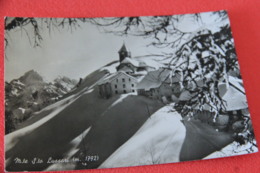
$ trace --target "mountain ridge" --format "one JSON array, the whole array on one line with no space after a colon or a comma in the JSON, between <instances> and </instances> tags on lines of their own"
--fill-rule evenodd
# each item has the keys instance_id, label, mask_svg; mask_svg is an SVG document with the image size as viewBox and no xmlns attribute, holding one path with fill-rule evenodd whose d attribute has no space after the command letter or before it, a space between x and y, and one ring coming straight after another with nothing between
<instances>
[{"instance_id":1,"label":"mountain ridge","mask_svg":"<svg viewBox=\"0 0 260 173\"><path fill-rule=\"evenodd\" d=\"M16 79L14 79L9 82L5 82L5 99L6 119L12 118L10 119L13 120L13 128L9 129L6 129L7 134L8 133L14 130L16 125L22 122L27 119L31 116L33 112L38 111L50 104L55 102L61 98L75 87L77 83L77 81L64 76L60 76L56 78L53 82L46 82L43 78L37 71L33 70L29 70L23 74L23 75ZM6 117L11 116L8 118Z\"/></svg>"}]
</instances>

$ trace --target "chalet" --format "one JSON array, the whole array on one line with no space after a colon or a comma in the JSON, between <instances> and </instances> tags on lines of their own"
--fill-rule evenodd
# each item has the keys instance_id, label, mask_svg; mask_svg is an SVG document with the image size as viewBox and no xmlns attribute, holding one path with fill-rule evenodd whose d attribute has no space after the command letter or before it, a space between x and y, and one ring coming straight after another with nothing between
<instances>
[{"instance_id":1,"label":"chalet","mask_svg":"<svg viewBox=\"0 0 260 173\"><path fill-rule=\"evenodd\" d=\"M142 95L155 99L165 99L176 101L177 98L181 91L180 79L180 75L176 73L176 74L173 75L171 70L161 68L158 70L149 72L137 85L136 87L138 94L138 95Z\"/></svg>"},{"instance_id":2,"label":"chalet","mask_svg":"<svg viewBox=\"0 0 260 173\"><path fill-rule=\"evenodd\" d=\"M114 95L119 94L123 94L127 93L136 92L136 89L137 79L125 73L125 72L120 71L113 74L106 77L107 78L102 79L102 81L98 83L99 91L100 96L104 98L108 98Z\"/></svg>"}]
</instances>

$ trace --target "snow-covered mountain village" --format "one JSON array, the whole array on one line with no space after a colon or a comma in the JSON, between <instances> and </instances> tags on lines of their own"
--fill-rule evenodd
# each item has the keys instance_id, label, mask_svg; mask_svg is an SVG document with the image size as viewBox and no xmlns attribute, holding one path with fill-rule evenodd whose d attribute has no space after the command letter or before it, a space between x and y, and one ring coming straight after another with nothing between
<instances>
[{"instance_id":1,"label":"snow-covered mountain village","mask_svg":"<svg viewBox=\"0 0 260 173\"><path fill-rule=\"evenodd\" d=\"M56 78L51 82L46 82L36 70L30 70L20 77L5 83L6 133L5 137L6 171L48 171L119 167L169 163L192 160L216 158L257 152L257 145L254 136L253 128L236 54L234 44L229 25L225 25L216 30L203 28L195 31L178 42L177 46L172 45L176 51L162 54L139 54L132 50L133 45L121 39L120 47L116 46L117 54L107 65L99 66L84 77L80 77L76 80L65 76ZM163 21L172 18L162 17ZM152 33L145 30L146 35ZM136 18L137 22L143 18ZM151 19L158 21L157 17ZM103 27L100 23L96 24Z\"/></svg>"}]
</instances>

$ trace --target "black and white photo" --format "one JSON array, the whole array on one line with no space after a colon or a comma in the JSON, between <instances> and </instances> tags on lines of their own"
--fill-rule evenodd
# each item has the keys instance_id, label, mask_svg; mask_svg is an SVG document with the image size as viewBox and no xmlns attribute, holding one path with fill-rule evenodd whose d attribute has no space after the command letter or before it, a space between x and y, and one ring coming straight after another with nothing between
<instances>
[{"instance_id":1,"label":"black and white photo","mask_svg":"<svg viewBox=\"0 0 260 173\"><path fill-rule=\"evenodd\" d=\"M21 171L51 171L122 167L172 163L184 161L209 159L253 153L258 151L249 110L231 30L230 22L226 10L202 13L164 16L145 16L94 18L53 18L5 17L5 169L10 172Z\"/></svg>"}]
</instances>

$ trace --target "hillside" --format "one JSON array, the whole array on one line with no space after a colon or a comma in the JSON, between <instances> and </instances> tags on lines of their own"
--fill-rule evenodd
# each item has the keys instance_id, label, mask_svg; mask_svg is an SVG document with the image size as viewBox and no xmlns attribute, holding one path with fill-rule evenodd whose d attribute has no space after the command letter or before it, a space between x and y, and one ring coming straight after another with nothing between
<instances>
[{"instance_id":1,"label":"hillside","mask_svg":"<svg viewBox=\"0 0 260 173\"><path fill-rule=\"evenodd\" d=\"M99 167L100 168L122 167L129 166L170 163L189 160L202 159L206 157L210 154L216 151L220 151L224 147L234 141L231 133L216 131L213 127L198 120L183 120L180 114L173 109L173 105L166 105L151 115L151 116L135 134L104 161ZM213 155L216 157L223 157L223 153L222 155ZM234 148L229 147L230 150L234 151ZM228 156L234 155L233 153Z\"/></svg>"},{"instance_id":2,"label":"hillside","mask_svg":"<svg viewBox=\"0 0 260 173\"><path fill-rule=\"evenodd\" d=\"M44 108L40 112L35 112L33 117L24 122L24 127L16 131L5 136L6 156L6 170L11 171L25 170L30 171L49 169L53 166L57 169L54 163L46 163L50 157L54 159L61 159L74 154L78 155L82 150L82 146L84 142L82 135L87 134L84 139L91 141L87 144L91 153L96 153L100 155L100 162L94 164L90 167L97 167L111 154L134 134L142 125L146 121L150 114L154 112L163 105L159 102L154 100L150 100L139 96L125 95L120 99L120 95L107 99L103 99L99 98L97 88L94 84L109 72L106 70L97 70L84 78L78 87L66 95L59 101ZM36 157L44 160L44 164L31 165L33 163L25 164L14 164L14 158L24 158L31 160ZM79 144L81 149L75 150ZM144 107L149 107L149 114L147 109ZM79 151L70 153L72 150ZM76 166L80 168L81 165Z\"/></svg>"},{"instance_id":3,"label":"hillside","mask_svg":"<svg viewBox=\"0 0 260 173\"><path fill-rule=\"evenodd\" d=\"M133 166L153 164L157 164L177 162L179 161L179 157L183 142L184 142L186 130L185 127L181 121L182 117L176 111L172 113L172 106L169 105L162 108L155 112L135 134L135 135L131 138L113 153L106 161L101 164L99 168L121 167L128 166Z\"/></svg>"},{"instance_id":4,"label":"hillside","mask_svg":"<svg viewBox=\"0 0 260 173\"><path fill-rule=\"evenodd\" d=\"M164 105L161 101L137 95L135 91L127 94L117 94L105 99L101 98L97 84L116 70L119 65L119 61L114 61L83 78L73 87L71 79L65 78L58 78L52 83L47 83L34 71L29 72L17 80L12 81L8 91L9 95L6 104L21 110L23 115L24 109L29 107L27 101L32 100L36 105L43 104L45 107L34 111L31 117L19 125L17 130L5 136L6 155L6 171L41 171L85 169L130 166L145 164L167 163L197 159L201 159L231 143L233 139L232 134L216 131L212 126L191 120L183 120L181 115L172 109L173 105ZM186 72L199 77L207 68L197 68L198 63L207 64L209 68L204 74L210 74L213 70L218 71L217 67L211 66L207 59L215 54L223 59L225 56L218 45L212 41L208 41L208 45L200 45L201 39L209 39L213 35L208 34L198 37L185 44L177 54L185 60L187 53L190 57L187 61L191 68ZM130 66L148 72L155 70L165 65L154 57L140 56L132 59L127 58L120 63L125 67ZM25 164L15 164L15 158L23 158L29 162ZM30 162L36 158L42 163L37 164ZM203 75L211 80L212 75ZM148 73L137 73L142 77ZM210 46L215 48L212 50L208 50ZM193 61L199 58L201 61ZM54 98L54 102L48 102Z\"/></svg>"},{"instance_id":5,"label":"hillside","mask_svg":"<svg viewBox=\"0 0 260 173\"><path fill-rule=\"evenodd\" d=\"M90 162L86 161L77 165L77 169L96 168L104 161L115 151L137 132L136 131L148 120L152 113L153 113L163 106L163 104L156 100L151 100L143 96L127 95L126 96L114 105L104 112L102 116L98 120L92 127L87 135L83 139L80 145L80 150L73 156L79 157L83 160L87 156L94 154L99 156L99 160L95 162ZM85 166L81 164L88 164Z\"/></svg>"}]
</instances>

